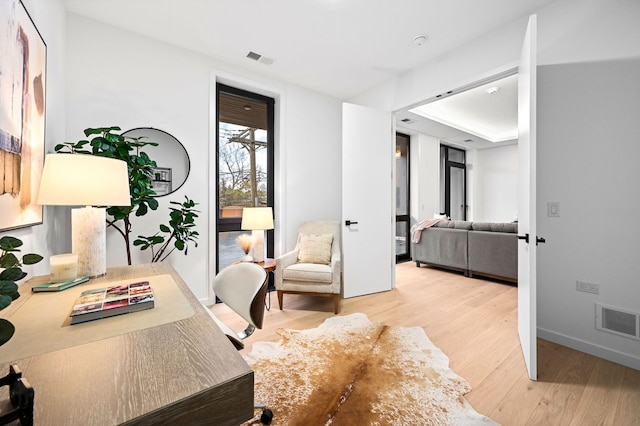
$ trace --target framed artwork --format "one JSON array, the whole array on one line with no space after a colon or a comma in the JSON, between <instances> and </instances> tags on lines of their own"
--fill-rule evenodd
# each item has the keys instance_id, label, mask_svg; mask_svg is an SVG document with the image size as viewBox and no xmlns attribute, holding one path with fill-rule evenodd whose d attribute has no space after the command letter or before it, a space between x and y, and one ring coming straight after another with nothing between
<instances>
[{"instance_id":1,"label":"framed artwork","mask_svg":"<svg viewBox=\"0 0 640 426\"><path fill-rule=\"evenodd\" d=\"M44 156L45 120L46 45L30 16L20 0L0 0L0 82L0 231L42 224L43 208L36 203Z\"/></svg>"}]
</instances>

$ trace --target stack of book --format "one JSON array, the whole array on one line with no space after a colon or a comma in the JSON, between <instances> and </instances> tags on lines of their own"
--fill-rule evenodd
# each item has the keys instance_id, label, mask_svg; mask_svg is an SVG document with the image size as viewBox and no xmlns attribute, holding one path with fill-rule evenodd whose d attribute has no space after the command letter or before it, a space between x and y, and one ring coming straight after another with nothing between
<instances>
[{"instance_id":1,"label":"stack of book","mask_svg":"<svg viewBox=\"0 0 640 426\"><path fill-rule=\"evenodd\" d=\"M83 291L80 296L76 301L71 312L71 324L75 324L83 322L154 308L154 293L148 281L132 283L87 290Z\"/></svg>"}]
</instances>

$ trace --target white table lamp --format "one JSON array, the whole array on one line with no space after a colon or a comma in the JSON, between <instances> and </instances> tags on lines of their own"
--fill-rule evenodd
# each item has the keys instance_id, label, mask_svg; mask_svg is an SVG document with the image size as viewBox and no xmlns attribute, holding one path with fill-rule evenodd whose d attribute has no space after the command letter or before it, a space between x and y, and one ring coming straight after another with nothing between
<instances>
[{"instance_id":1,"label":"white table lamp","mask_svg":"<svg viewBox=\"0 0 640 426\"><path fill-rule=\"evenodd\" d=\"M59 154L48 154L45 159L37 203L44 205L61 205L72 206L85 205L86 207L72 210L72 253L78 254L78 275L85 275L95 277L106 274L106 208L92 206L131 206L127 163L116 159L86 154Z\"/></svg>"},{"instance_id":2,"label":"white table lamp","mask_svg":"<svg viewBox=\"0 0 640 426\"><path fill-rule=\"evenodd\" d=\"M274 228L273 213L271 207L245 207L243 210L241 228L243 230L252 230L252 233L254 240L252 251L254 262L261 262L265 260L264 251L264 231L269 230Z\"/></svg>"}]
</instances>

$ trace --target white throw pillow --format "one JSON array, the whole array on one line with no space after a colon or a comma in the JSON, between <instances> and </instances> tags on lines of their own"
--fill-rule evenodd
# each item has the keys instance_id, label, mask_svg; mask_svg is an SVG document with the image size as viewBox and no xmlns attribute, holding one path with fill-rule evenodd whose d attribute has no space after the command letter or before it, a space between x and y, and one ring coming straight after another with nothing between
<instances>
[{"instance_id":1,"label":"white throw pillow","mask_svg":"<svg viewBox=\"0 0 640 426\"><path fill-rule=\"evenodd\" d=\"M333 234L324 234L320 235L306 234L302 234L301 236L298 255L298 262L303 263L329 264L331 260L331 250L333 239Z\"/></svg>"},{"instance_id":2,"label":"white throw pillow","mask_svg":"<svg viewBox=\"0 0 640 426\"><path fill-rule=\"evenodd\" d=\"M447 220L449 218L445 215L447 214L442 214L435 213L434 212L433 219L443 219Z\"/></svg>"}]
</instances>

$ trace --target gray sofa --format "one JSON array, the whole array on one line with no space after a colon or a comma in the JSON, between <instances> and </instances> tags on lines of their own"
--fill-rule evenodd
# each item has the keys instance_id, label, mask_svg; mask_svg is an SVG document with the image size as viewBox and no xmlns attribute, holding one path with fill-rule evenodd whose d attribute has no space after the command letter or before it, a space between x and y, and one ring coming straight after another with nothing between
<instances>
[{"instance_id":1,"label":"gray sofa","mask_svg":"<svg viewBox=\"0 0 640 426\"><path fill-rule=\"evenodd\" d=\"M433 226L422 230L420 241L413 244L413 258L418 267L422 264L446 268L463 272L466 276L481 275L517 283L518 256L517 231L518 223L498 223L455 221L441 221Z\"/></svg>"}]
</instances>

